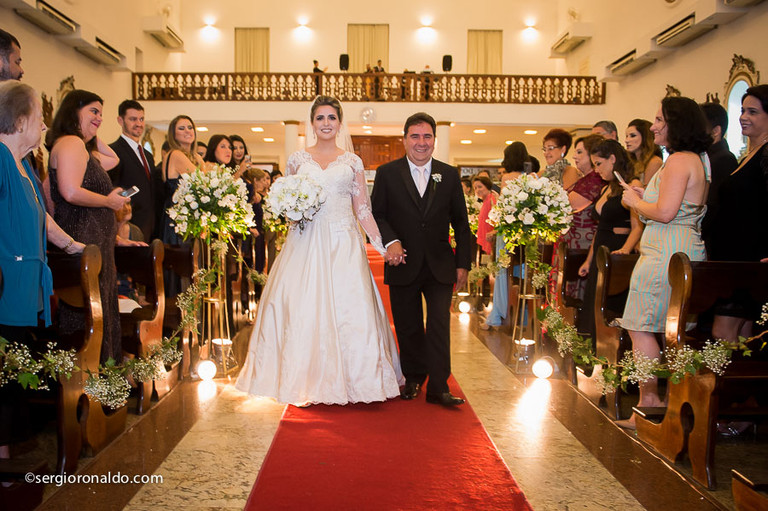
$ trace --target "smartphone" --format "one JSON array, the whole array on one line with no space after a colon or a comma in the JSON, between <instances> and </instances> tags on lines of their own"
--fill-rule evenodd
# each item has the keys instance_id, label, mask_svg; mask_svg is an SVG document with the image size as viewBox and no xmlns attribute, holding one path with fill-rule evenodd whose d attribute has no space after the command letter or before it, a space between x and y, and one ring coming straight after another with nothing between
<instances>
[{"instance_id":1,"label":"smartphone","mask_svg":"<svg viewBox=\"0 0 768 511\"><path fill-rule=\"evenodd\" d=\"M118 194L124 197L131 197L139 192L139 188L135 186L134 186L130 188L122 191Z\"/></svg>"},{"instance_id":2,"label":"smartphone","mask_svg":"<svg viewBox=\"0 0 768 511\"><path fill-rule=\"evenodd\" d=\"M622 186L626 187L628 186L627 184L620 174L616 171L613 172L613 173Z\"/></svg>"}]
</instances>

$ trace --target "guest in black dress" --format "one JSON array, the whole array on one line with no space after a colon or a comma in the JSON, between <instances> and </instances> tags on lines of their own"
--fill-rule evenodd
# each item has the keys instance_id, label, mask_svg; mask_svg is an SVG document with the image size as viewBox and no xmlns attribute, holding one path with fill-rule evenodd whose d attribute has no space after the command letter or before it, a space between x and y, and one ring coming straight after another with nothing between
<instances>
[{"instance_id":1,"label":"guest in black dress","mask_svg":"<svg viewBox=\"0 0 768 511\"><path fill-rule=\"evenodd\" d=\"M583 306L578 315L577 322L578 331L595 339L595 316L594 311L595 291L597 279L596 252L600 246L607 246L612 253L629 254L638 242L642 233L642 225L636 214L622 202L622 188L615 176L614 171L618 172L631 186L642 186L641 182L634 175L634 168L631 164L627 153L616 140L604 140L592 149L591 156L595 170L609 184L603 188L594 206L592 214L597 223L597 229L586 260L579 270L580 277L588 276ZM606 306L619 317L623 311L626 298L626 294L614 296Z\"/></svg>"},{"instance_id":2,"label":"guest in black dress","mask_svg":"<svg viewBox=\"0 0 768 511\"><path fill-rule=\"evenodd\" d=\"M749 139L749 150L738 166L721 184L718 191L719 207L711 226L711 248L710 259L718 261L759 261L768 262L768 83L748 88L742 99L742 112L740 119L742 134ZM740 335L747 337L752 334L752 322L759 317L761 305L744 294L738 294L716 308L712 334L714 338L725 339L734 343Z\"/></svg>"},{"instance_id":3,"label":"guest in black dress","mask_svg":"<svg viewBox=\"0 0 768 511\"><path fill-rule=\"evenodd\" d=\"M99 247L102 259L102 267L99 282L104 318L104 332L100 360L104 362L111 358L122 361L121 337L114 252L115 243L130 245L135 243L117 237L114 211L119 210L131 200L120 195L122 188L113 188L110 178L106 171L114 167L120 160L108 144L97 137L97 131L102 121L103 100L94 93L82 90L74 90L63 99L46 137L46 148L50 151L49 172L51 196L55 209L54 219L62 229L74 238L86 244L94 244ZM59 310L59 329L65 334L84 329L83 311L62 304Z\"/></svg>"}]
</instances>

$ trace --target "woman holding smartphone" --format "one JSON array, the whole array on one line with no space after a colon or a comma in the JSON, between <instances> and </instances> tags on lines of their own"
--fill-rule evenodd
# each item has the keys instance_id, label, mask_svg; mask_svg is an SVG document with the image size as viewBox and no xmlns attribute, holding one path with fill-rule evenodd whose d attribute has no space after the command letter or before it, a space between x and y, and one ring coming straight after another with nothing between
<instances>
[{"instance_id":1,"label":"woman holding smartphone","mask_svg":"<svg viewBox=\"0 0 768 511\"><path fill-rule=\"evenodd\" d=\"M668 97L663 99L651 129L656 143L667 148L670 155L662 167L650 180L645 191L640 188L624 185L623 201L635 210L646 225L640 244L640 256L632 275L629 294L621 324L630 333L635 357L641 356L653 360L660 357L660 347L656 335L665 332L666 315L671 291L668 278L669 259L675 252L685 252L692 261L700 261L706 258L705 246L701 238L701 227L711 175L709 160L705 152L712 142L703 112L694 100L682 97ZM656 377L640 384L639 407L662 406ZM635 429L634 415L627 421L621 421L620 426Z\"/></svg>"}]
</instances>

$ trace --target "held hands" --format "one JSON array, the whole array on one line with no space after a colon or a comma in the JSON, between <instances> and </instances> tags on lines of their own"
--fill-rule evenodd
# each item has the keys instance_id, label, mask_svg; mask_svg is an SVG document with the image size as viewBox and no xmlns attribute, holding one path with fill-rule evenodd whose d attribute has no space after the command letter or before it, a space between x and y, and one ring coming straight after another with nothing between
<instances>
[{"instance_id":1,"label":"held hands","mask_svg":"<svg viewBox=\"0 0 768 511\"><path fill-rule=\"evenodd\" d=\"M107 202L107 207L113 210L118 211L123 208L124 205L130 202L130 198L121 196L120 193L124 190L119 187L112 190L109 195L106 196Z\"/></svg>"},{"instance_id":2,"label":"held hands","mask_svg":"<svg viewBox=\"0 0 768 511\"><path fill-rule=\"evenodd\" d=\"M403 248L401 243L398 241L393 243L387 247L386 253L384 257L387 263L392 266L397 266L401 264L405 264L406 252Z\"/></svg>"}]
</instances>

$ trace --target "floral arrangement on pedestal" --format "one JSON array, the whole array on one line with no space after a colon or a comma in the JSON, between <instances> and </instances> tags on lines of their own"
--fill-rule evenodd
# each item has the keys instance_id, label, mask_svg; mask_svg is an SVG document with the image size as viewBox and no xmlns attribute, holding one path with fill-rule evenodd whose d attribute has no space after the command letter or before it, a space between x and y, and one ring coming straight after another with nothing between
<instances>
[{"instance_id":1,"label":"floral arrangement on pedestal","mask_svg":"<svg viewBox=\"0 0 768 511\"><path fill-rule=\"evenodd\" d=\"M519 245L529 246L542 241L554 242L563 234L569 230L572 222L572 211L567 192L557 183L545 178L540 178L533 174L524 174L513 181L509 182L501 192L496 203L489 213L489 223L495 227L498 235L503 236L508 251Z\"/></svg>"},{"instance_id":2,"label":"floral arrangement on pedestal","mask_svg":"<svg viewBox=\"0 0 768 511\"><path fill-rule=\"evenodd\" d=\"M540 178L533 174L523 174L503 188L496 203L490 211L488 217L488 222L495 227L497 235L503 236L506 253L501 253L497 261L482 269L473 270L469 277L471 281L476 281L498 272L500 268L509 266L510 255L517 246L524 246L525 261L531 273L531 280L535 290L545 286L551 266L543 263L540 258L538 243L544 241L553 242L570 229L572 221L572 210L567 194L561 185L546 178Z\"/></svg>"},{"instance_id":3,"label":"floral arrangement on pedestal","mask_svg":"<svg viewBox=\"0 0 768 511\"><path fill-rule=\"evenodd\" d=\"M199 237L204 240L213 235L228 241L232 234L248 234L248 228L253 225L253 211L248 201L248 193L244 182L240 179L233 179L232 170L224 166L214 166L210 171L203 171L199 169L182 175L173 197L173 204L168 212L169 216L175 223L175 231L186 239L190 237Z\"/></svg>"},{"instance_id":4,"label":"floral arrangement on pedestal","mask_svg":"<svg viewBox=\"0 0 768 511\"><path fill-rule=\"evenodd\" d=\"M482 204L474 195L466 195L464 196L467 209L468 220L472 234L475 235L477 234L478 226L478 217Z\"/></svg>"},{"instance_id":5,"label":"floral arrangement on pedestal","mask_svg":"<svg viewBox=\"0 0 768 511\"><path fill-rule=\"evenodd\" d=\"M313 178L305 174L295 174L279 178L273 183L265 200L271 215L281 217L287 221L297 223L300 229L303 230L305 222L311 221L326 199L325 190Z\"/></svg>"},{"instance_id":6,"label":"floral arrangement on pedestal","mask_svg":"<svg viewBox=\"0 0 768 511\"><path fill-rule=\"evenodd\" d=\"M242 180L233 178L233 170L224 166L215 166L206 172L200 169L182 175L173 199L174 203L168 211L169 216L175 223L175 231L186 240L191 237L200 238L208 248L209 257L212 249L214 255L210 259L210 267L198 271L193 277L191 286L177 296L177 305L181 311L181 322L173 333L154 348L148 356L127 361L123 365L111 360L99 367L99 374L90 374L85 384L85 392L105 406L117 408L125 404L130 391L126 376L130 375L134 381L143 382L159 378L164 374L164 366L169 366L180 360L181 352L177 347L179 334L186 329L198 331L197 314L205 296L220 292L223 288L221 282L223 275L221 262L230 243L238 252L238 260L242 262L242 256L233 241L233 234L246 234L253 223L253 211L248 201L247 188Z\"/></svg>"}]
</instances>

